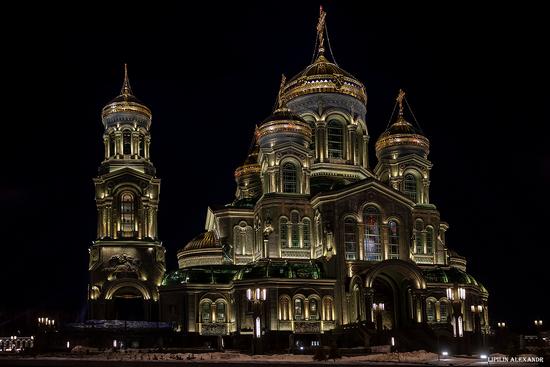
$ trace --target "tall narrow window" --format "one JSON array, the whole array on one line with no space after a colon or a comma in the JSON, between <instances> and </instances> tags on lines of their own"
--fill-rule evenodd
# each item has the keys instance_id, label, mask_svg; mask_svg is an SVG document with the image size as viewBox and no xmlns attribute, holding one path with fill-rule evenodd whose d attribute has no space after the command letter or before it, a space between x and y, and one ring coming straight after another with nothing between
<instances>
[{"instance_id":1,"label":"tall narrow window","mask_svg":"<svg viewBox=\"0 0 550 367\"><path fill-rule=\"evenodd\" d=\"M310 248L311 244L311 222L308 218L304 218L302 221L302 227L303 243L303 247L306 248Z\"/></svg>"},{"instance_id":2,"label":"tall narrow window","mask_svg":"<svg viewBox=\"0 0 550 367\"><path fill-rule=\"evenodd\" d=\"M412 201L417 202L417 183L416 178L414 175L410 174L406 174L404 178L404 187L403 191L405 195L409 197Z\"/></svg>"},{"instance_id":3,"label":"tall narrow window","mask_svg":"<svg viewBox=\"0 0 550 367\"><path fill-rule=\"evenodd\" d=\"M131 132L129 131L125 131L123 134L123 154L131 154Z\"/></svg>"},{"instance_id":4,"label":"tall narrow window","mask_svg":"<svg viewBox=\"0 0 550 367\"><path fill-rule=\"evenodd\" d=\"M135 222L134 203L134 199L132 193L123 193L121 196L121 229L123 237L134 237Z\"/></svg>"},{"instance_id":5,"label":"tall narrow window","mask_svg":"<svg viewBox=\"0 0 550 367\"><path fill-rule=\"evenodd\" d=\"M426 251L428 255L433 255L434 234L434 230L433 227L429 226L426 229Z\"/></svg>"},{"instance_id":6,"label":"tall narrow window","mask_svg":"<svg viewBox=\"0 0 550 367\"><path fill-rule=\"evenodd\" d=\"M389 251L389 258L392 259L399 259L399 227L396 221L389 221L388 224L388 229Z\"/></svg>"},{"instance_id":7,"label":"tall narrow window","mask_svg":"<svg viewBox=\"0 0 550 367\"><path fill-rule=\"evenodd\" d=\"M382 260L381 242L380 235L380 213L377 208L370 206L365 209L363 219L365 226L365 250L366 260L373 261L378 261Z\"/></svg>"},{"instance_id":8,"label":"tall narrow window","mask_svg":"<svg viewBox=\"0 0 550 367\"><path fill-rule=\"evenodd\" d=\"M310 299L309 304L309 320L317 320L319 319L318 310L318 303L316 299Z\"/></svg>"},{"instance_id":9,"label":"tall narrow window","mask_svg":"<svg viewBox=\"0 0 550 367\"><path fill-rule=\"evenodd\" d=\"M285 295L280 297L279 306L279 319L282 320L290 320L290 316L291 312L290 307L290 301L289 297Z\"/></svg>"},{"instance_id":10,"label":"tall narrow window","mask_svg":"<svg viewBox=\"0 0 550 367\"><path fill-rule=\"evenodd\" d=\"M423 227L424 225L422 220L421 219L417 219L415 223L415 229L414 231L415 235L414 239L415 245L415 250L417 254L424 254L424 242L422 236Z\"/></svg>"},{"instance_id":11,"label":"tall narrow window","mask_svg":"<svg viewBox=\"0 0 550 367\"><path fill-rule=\"evenodd\" d=\"M296 193L298 188L297 181L297 173L296 166L293 164L288 162L283 165L282 170L283 192L288 193Z\"/></svg>"},{"instance_id":12,"label":"tall narrow window","mask_svg":"<svg viewBox=\"0 0 550 367\"><path fill-rule=\"evenodd\" d=\"M226 322L226 306L224 302L222 301L218 301L216 304L216 322L218 322L222 323Z\"/></svg>"},{"instance_id":13,"label":"tall narrow window","mask_svg":"<svg viewBox=\"0 0 550 367\"><path fill-rule=\"evenodd\" d=\"M294 301L294 316L295 320L303 320L303 300L299 298L296 298Z\"/></svg>"},{"instance_id":14,"label":"tall narrow window","mask_svg":"<svg viewBox=\"0 0 550 367\"><path fill-rule=\"evenodd\" d=\"M114 135L110 135L112 136L109 136L109 156L111 156L111 157L115 155L115 139L116 139Z\"/></svg>"},{"instance_id":15,"label":"tall narrow window","mask_svg":"<svg viewBox=\"0 0 550 367\"><path fill-rule=\"evenodd\" d=\"M357 251L357 224L354 218L346 218L344 222L344 234L345 254L346 260L358 260Z\"/></svg>"},{"instance_id":16,"label":"tall narrow window","mask_svg":"<svg viewBox=\"0 0 550 367\"><path fill-rule=\"evenodd\" d=\"M443 322L447 322L448 320L448 306L447 302L442 301L441 303L440 301L440 321Z\"/></svg>"},{"instance_id":17,"label":"tall narrow window","mask_svg":"<svg viewBox=\"0 0 550 367\"><path fill-rule=\"evenodd\" d=\"M139 139L139 156L144 157L145 157L145 140L143 136L140 136Z\"/></svg>"},{"instance_id":18,"label":"tall narrow window","mask_svg":"<svg viewBox=\"0 0 550 367\"><path fill-rule=\"evenodd\" d=\"M300 247L299 230L299 214L296 212L292 212L291 215L291 226L292 224L291 231L291 247L296 248Z\"/></svg>"},{"instance_id":19,"label":"tall narrow window","mask_svg":"<svg viewBox=\"0 0 550 367\"><path fill-rule=\"evenodd\" d=\"M432 322L435 321L435 303L431 300L427 300L426 308L427 320L428 322Z\"/></svg>"},{"instance_id":20,"label":"tall narrow window","mask_svg":"<svg viewBox=\"0 0 550 367\"><path fill-rule=\"evenodd\" d=\"M279 227L280 243L280 247L283 248L288 248L288 221L286 218L282 217L279 220Z\"/></svg>"},{"instance_id":21,"label":"tall narrow window","mask_svg":"<svg viewBox=\"0 0 550 367\"><path fill-rule=\"evenodd\" d=\"M330 159L343 159L344 134L343 127L342 123L336 120L330 120L327 126L328 139L328 155Z\"/></svg>"},{"instance_id":22,"label":"tall narrow window","mask_svg":"<svg viewBox=\"0 0 550 367\"><path fill-rule=\"evenodd\" d=\"M201 321L202 323L206 323L211 322L211 303L210 301L206 301L201 304Z\"/></svg>"}]
</instances>

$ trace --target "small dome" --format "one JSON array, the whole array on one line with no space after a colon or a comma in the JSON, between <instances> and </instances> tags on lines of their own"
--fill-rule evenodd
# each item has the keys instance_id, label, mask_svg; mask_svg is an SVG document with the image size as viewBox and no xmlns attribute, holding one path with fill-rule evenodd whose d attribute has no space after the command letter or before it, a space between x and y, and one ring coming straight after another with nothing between
<instances>
[{"instance_id":1,"label":"small dome","mask_svg":"<svg viewBox=\"0 0 550 367\"><path fill-rule=\"evenodd\" d=\"M152 113L150 109L134 96L129 81L126 63L125 65L125 75L123 85L120 94L108 103L102 110L102 119L105 125L118 122L130 121L131 120L130 116L136 117L137 122L143 122L148 128L152 117Z\"/></svg>"},{"instance_id":2,"label":"small dome","mask_svg":"<svg viewBox=\"0 0 550 367\"><path fill-rule=\"evenodd\" d=\"M364 85L356 78L335 64L330 62L323 54L319 54L314 63L310 65L304 70L292 78L284 87L282 91L282 99L287 102L299 96L316 93L338 93L353 96L364 104L368 101Z\"/></svg>"},{"instance_id":3,"label":"small dome","mask_svg":"<svg viewBox=\"0 0 550 367\"><path fill-rule=\"evenodd\" d=\"M396 121L391 124L380 136L375 144L376 154L378 158L382 158L390 152L396 149L403 151L418 152L420 151L424 156L428 156L430 144L428 139L423 134L420 128L414 126L405 119L404 114L404 108L403 101L405 97L405 94L401 89L396 101L399 105L399 112Z\"/></svg>"},{"instance_id":4,"label":"small dome","mask_svg":"<svg viewBox=\"0 0 550 367\"><path fill-rule=\"evenodd\" d=\"M259 145L263 148L267 140L278 137L284 140L290 140L309 144L310 142L311 144L312 132L310 124L301 117L285 107L281 107L274 111L269 117L265 119L256 131L256 138Z\"/></svg>"},{"instance_id":5,"label":"small dome","mask_svg":"<svg viewBox=\"0 0 550 367\"><path fill-rule=\"evenodd\" d=\"M276 110L268 117L262 121L262 125L267 123L274 122L283 121L281 122L292 121L296 121L300 122L307 123L302 117L297 114L296 114L289 109L284 107Z\"/></svg>"},{"instance_id":6,"label":"small dome","mask_svg":"<svg viewBox=\"0 0 550 367\"><path fill-rule=\"evenodd\" d=\"M207 231L197 236L187 243L183 250L184 251L212 248L220 248L221 246L219 241L214 231Z\"/></svg>"}]
</instances>

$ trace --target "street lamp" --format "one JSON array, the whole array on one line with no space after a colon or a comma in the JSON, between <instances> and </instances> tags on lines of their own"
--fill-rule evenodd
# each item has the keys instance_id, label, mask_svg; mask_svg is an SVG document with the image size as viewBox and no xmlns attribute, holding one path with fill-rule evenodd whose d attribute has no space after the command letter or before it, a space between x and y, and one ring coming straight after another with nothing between
<instances>
[{"instance_id":1,"label":"street lamp","mask_svg":"<svg viewBox=\"0 0 550 367\"><path fill-rule=\"evenodd\" d=\"M504 328L506 327L506 323L504 322L498 322L497 325L498 328Z\"/></svg>"},{"instance_id":2,"label":"street lamp","mask_svg":"<svg viewBox=\"0 0 550 367\"><path fill-rule=\"evenodd\" d=\"M255 348L254 348L256 341L261 345L260 341L262 332L261 323L263 303L267 300L267 288L257 288L253 289L249 288L246 290L246 294L248 301L252 303L253 315L253 334L252 349L252 353L255 354Z\"/></svg>"},{"instance_id":3,"label":"street lamp","mask_svg":"<svg viewBox=\"0 0 550 367\"><path fill-rule=\"evenodd\" d=\"M484 308L483 305L471 305L470 309L473 315L474 325L474 332L480 340L478 340L478 344L484 344L483 335L483 333L481 327L481 316Z\"/></svg>"},{"instance_id":4,"label":"street lamp","mask_svg":"<svg viewBox=\"0 0 550 367\"><path fill-rule=\"evenodd\" d=\"M460 287L456 286L447 288L447 298L452 301L454 323L453 328L455 337L463 337L463 322L462 307L462 303L466 298L466 291L464 287Z\"/></svg>"},{"instance_id":5,"label":"street lamp","mask_svg":"<svg viewBox=\"0 0 550 367\"><path fill-rule=\"evenodd\" d=\"M540 327L543 325L543 321L541 320L535 320L534 322L535 326Z\"/></svg>"}]
</instances>

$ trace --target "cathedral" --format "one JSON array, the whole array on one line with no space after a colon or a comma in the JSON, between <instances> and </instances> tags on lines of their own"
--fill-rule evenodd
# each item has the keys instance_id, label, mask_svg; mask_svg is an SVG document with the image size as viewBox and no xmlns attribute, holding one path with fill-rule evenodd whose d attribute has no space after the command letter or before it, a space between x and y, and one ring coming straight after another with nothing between
<instances>
[{"instance_id":1,"label":"cathedral","mask_svg":"<svg viewBox=\"0 0 550 367\"><path fill-rule=\"evenodd\" d=\"M89 286L90 320L137 320L170 322L176 332L195 338L209 336L237 338L242 337L316 347L325 335L341 336L362 346L374 343L376 335L417 330L458 338L488 331L488 291L466 271L467 261L448 246L445 235L449 227L430 199L430 143L417 122L401 89L397 95L390 125L375 141L376 165L370 166L375 157L368 157L371 140L366 121L367 93L363 83L335 63L325 49L325 13L322 8L318 22L314 62L289 80L282 77L275 110L265 120L252 122L257 125L246 159L235 170L236 194L226 206L208 208L204 230L177 251L178 270L166 270L165 251L156 233L160 183L149 155L152 111L133 95L126 70L121 93L102 109L104 159L94 180L98 218L97 238L89 249Z\"/></svg>"}]
</instances>

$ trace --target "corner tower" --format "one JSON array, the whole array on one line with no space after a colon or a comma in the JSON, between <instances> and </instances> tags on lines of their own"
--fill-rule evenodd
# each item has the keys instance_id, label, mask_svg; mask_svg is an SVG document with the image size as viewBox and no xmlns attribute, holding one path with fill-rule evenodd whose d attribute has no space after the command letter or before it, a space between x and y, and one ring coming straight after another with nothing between
<instances>
[{"instance_id":1,"label":"corner tower","mask_svg":"<svg viewBox=\"0 0 550 367\"><path fill-rule=\"evenodd\" d=\"M96 319L147 320L154 320L157 316L158 287L165 271L165 250L158 238L157 229L157 216L160 186L160 179L155 177L155 169L150 159L150 130L152 115L151 110L135 97L130 86L126 64L125 75L121 93L102 109L102 120L105 130L103 137L105 149L104 159L100 166L98 175L94 180L98 215L97 238L89 249L90 255L89 268L90 274L89 297L91 309L89 318Z\"/></svg>"},{"instance_id":2,"label":"corner tower","mask_svg":"<svg viewBox=\"0 0 550 367\"><path fill-rule=\"evenodd\" d=\"M364 85L356 78L337 65L332 54L332 62L325 56L325 35L328 39L325 24L326 14L321 6L317 30L317 41L312 64L284 84L282 91L282 99L289 109L300 116L310 124L313 134L311 149L315 158L311 168L311 179L312 193L333 189L337 185L343 185L372 176L368 168L368 144L369 138L366 122L366 113L367 95Z\"/></svg>"}]
</instances>

